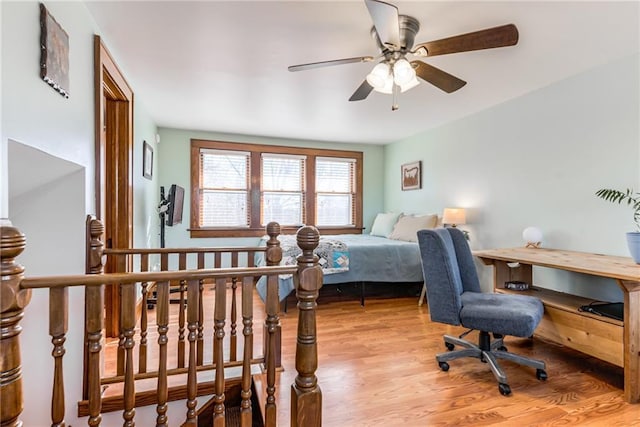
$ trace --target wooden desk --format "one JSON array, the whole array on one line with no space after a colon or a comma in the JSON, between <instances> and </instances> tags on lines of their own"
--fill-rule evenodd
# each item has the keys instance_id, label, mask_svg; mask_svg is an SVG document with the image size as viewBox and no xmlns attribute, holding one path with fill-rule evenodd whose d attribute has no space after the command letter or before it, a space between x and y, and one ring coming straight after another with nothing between
<instances>
[{"instance_id":1,"label":"wooden desk","mask_svg":"<svg viewBox=\"0 0 640 427\"><path fill-rule=\"evenodd\" d=\"M538 297L542 300L545 306L545 314L534 334L609 362L624 368L624 397L627 402L634 403L640 402L640 265L634 263L631 258L553 249L510 248L502 249L475 251L474 255L481 259L484 265L494 265L494 291L499 292L524 293L504 289L505 281L518 280L534 284L532 266L541 266L614 279L623 291L624 297L624 321L622 322L584 312L578 312L578 307L592 300L565 293L558 292L538 287L523 292ZM519 268L510 268L506 263L519 262Z\"/></svg>"}]
</instances>

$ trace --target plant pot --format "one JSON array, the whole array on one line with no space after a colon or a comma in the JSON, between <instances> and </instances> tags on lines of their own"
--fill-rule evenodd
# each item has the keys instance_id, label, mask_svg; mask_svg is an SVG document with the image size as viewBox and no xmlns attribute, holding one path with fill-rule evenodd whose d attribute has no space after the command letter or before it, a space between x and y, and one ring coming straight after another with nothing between
<instances>
[{"instance_id":1,"label":"plant pot","mask_svg":"<svg viewBox=\"0 0 640 427\"><path fill-rule=\"evenodd\" d=\"M640 232L626 232L628 246L631 256L634 260L636 264L640 264Z\"/></svg>"}]
</instances>

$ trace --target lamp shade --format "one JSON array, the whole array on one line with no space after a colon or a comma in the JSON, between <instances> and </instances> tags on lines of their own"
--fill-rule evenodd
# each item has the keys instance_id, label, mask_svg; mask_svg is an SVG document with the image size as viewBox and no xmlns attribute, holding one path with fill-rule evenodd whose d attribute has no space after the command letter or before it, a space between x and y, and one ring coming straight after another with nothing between
<instances>
[{"instance_id":1,"label":"lamp shade","mask_svg":"<svg viewBox=\"0 0 640 427\"><path fill-rule=\"evenodd\" d=\"M402 86L408 83L414 79L416 75L415 71L409 62L405 59L401 58L394 63L393 68L394 81L397 85Z\"/></svg>"},{"instance_id":2,"label":"lamp shade","mask_svg":"<svg viewBox=\"0 0 640 427\"><path fill-rule=\"evenodd\" d=\"M443 224L457 225L466 223L466 214L464 208L445 208L443 214Z\"/></svg>"},{"instance_id":3,"label":"lamp shade","mask_svg":"<svg viewBox=\"0 0 640 427\"><path fill-rule=\"evenodd\" d=\"M371 72L367 75L366 80L374 89L379 89L383 88L388 80L392 80L390 73L390 68L387 63L381 62L375 66Z\"/></svg>"}]
</instances>

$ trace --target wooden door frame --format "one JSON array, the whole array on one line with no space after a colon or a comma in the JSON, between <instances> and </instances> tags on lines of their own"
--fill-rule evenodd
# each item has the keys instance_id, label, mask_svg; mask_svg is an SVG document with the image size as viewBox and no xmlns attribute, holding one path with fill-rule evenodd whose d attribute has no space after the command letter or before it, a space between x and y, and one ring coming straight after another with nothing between
<instances>
[{"instance_id":1,"label":"wooden door frame","mask_svg":"<svg viewBox=\"0 0 640 427\"><path fill-rule=\"evenodd\" d=\"M95 193L96 215L105 225L105 234L104 239L106 247L121 248L132 248L133 234L132 230L133 218L132 162L133 154L133 92L99 35L94 35L94 84L95 106L95 172L96 182ZM114 337L119 336L120 313L120 295L116 284L105 287L105 336ZM126 271L127 267L124 261L119 266L108 261L104 272Z\"/></svg>"}]
</instances>

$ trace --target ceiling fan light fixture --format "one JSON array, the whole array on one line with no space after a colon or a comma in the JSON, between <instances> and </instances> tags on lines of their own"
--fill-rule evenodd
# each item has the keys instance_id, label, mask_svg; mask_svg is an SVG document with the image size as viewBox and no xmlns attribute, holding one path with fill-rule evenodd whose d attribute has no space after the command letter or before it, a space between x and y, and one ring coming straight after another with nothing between
<instances>
[{"instance_id":1,"label":"ceiling fan light fixture","mask_svg":"<svg viewBox=\"0 0 640 427\"><path fill-rule=\"evenodd\" d=\"M415 71L411 65L405 58L401 58L394 63L393 68L394 82L398 85L402 87L410 82L415 79L416 75Z\"/></svg>"},{"instance_id":2,"label":"ceiling fan light fixture","mask_svg":"<svg viewBox=\"0 0 640 427\"><path fill-rule=\"evenodd\" d=\"M402 85L400 85L401 93L402 93L416 86L420 83L418 79L416 78L415 71L413 77L413 78L406 83Z\"/></svg>"},{"instance_id":3,"label":"ceiling fan light fixture","mask_svg":"<svg viewBox=\"0 0 640 427\"><path fill-rule=\"evenodd\" d=\"M367 75L366 80L375 90L379 90L383 88L387 83L390 79L392 81L389 64L382 62L375 66L371 72Z\"/></svg>"},{"instance_id":4,"label":"ceiling fan light fixture","mask_svg":"<svg viewBox=\"0 0 640 427\"><path fill-rule=\"evenodd\" d=\"M390 73L385 80L384 84L382 87L376 88L374 86L374 90L380 93L387 94L392 94L393 87L394 83L393 77Z\"/></svg>"},{"instance_id":5,"label":"ceiling fan light fixture","mask_svg":"<svg viewBox=\"0 0 640 427\"><path fill-rule=\"evenodd\" d=\"M393 88L394 82L393 78L389 77L385 82L384 86L380 88L374 88L375 91L380 93L387 94L393 94ZM420 83L414 74L414 77L408 82L402 85L398 85L400 89L400 93L403 93L408 90L416 86Z\"/></svg>"}]
</instances>

